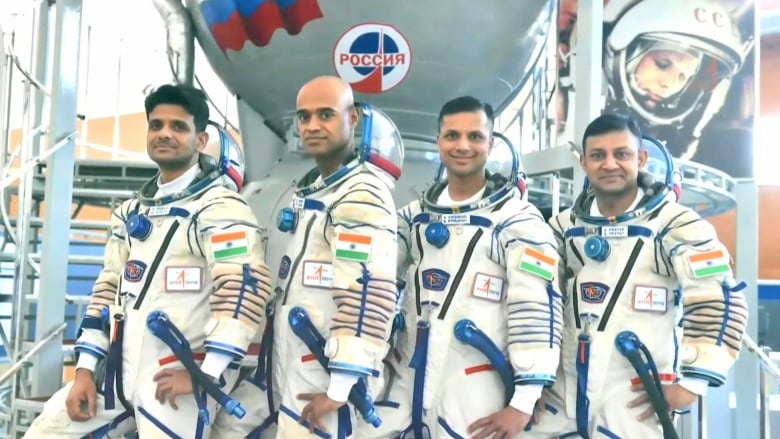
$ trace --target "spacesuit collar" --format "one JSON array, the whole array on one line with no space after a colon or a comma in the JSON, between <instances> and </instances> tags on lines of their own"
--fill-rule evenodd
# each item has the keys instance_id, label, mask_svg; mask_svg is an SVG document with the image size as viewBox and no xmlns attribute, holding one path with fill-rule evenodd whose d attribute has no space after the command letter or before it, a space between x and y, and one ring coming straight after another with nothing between
<instances>
[{"instance_id":1,"label":"spacesuit collar","mask_svg":"<svg viewBox=\"0 0 780 439\"><path fill-rule=\"evenodd\" d=\"M187 187L181 191L159 197L155 197L159 188L159 173L143 185L138 192L138 198L142 205L162 205L198 194L208 187L221 176L217 161L214 157L200 152L198 160L198 173Z\"/></svg>"},{"instance_id":2,"label":"spacesuit collar","mask_svg":"<svg viewBox=\"0 0 780 439\"><path fill-rule=\"evenodd\" d=\"M638 186L643 195L628 211L615 217L596 216L591 214L595 200L595 193L592 188L582 192L578 197L572 209L575 216L586 223L597 224L612 224L619 223L634 219L652 212L661 205L663 201L667 199L669 194L673 192L662 182L656 182L651 175L643 171L641 171L638 177Z\"/></svg>"},{"instance_id":3,"label":"spacesuit collar","mask_svg":"<svg viewBox=\"0 0 780 439\"><path fill-rule=\"evenodd\" d=\"M436 183L432 186L423 194L422 203L426 209L433 212L445 214L454 213L463 213L492 206L515 193L515 187L511 184L510 180L499 174L494 174L486 171L486 185L481 199L475 202L461 205L444 206L437 204L440 196L446 188L448 184L447 180Z\"/></svg>"},{"instance_id":4,"label":"spacesuit collar","mask_svg":"<svg viewBox=\"0 0 780 439\"><path fill-rule=\"evenodd\" d=\"M315 167L305 174L297 184L296 191L299 196L305 197L327 187L335 184L347 177L357 166L358 158L357 154L353 152L347 156L341 167L332 174L322 179L319 168Z\"/></svg>"}]
</instances>

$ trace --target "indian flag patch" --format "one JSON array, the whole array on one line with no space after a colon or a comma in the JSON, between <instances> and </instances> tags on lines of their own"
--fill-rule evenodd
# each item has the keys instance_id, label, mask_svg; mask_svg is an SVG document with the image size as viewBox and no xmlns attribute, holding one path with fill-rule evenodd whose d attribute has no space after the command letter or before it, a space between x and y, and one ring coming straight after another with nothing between
<instances>
[{"instance_id":1,"label":"indian flag patch","mask_svg":"<svg viewBox=\"0 0 780 439\"><path fill-rule=\"evenodd\" d=\"M556 259L546 255L541 252L525 246L520 262L519 269L530 273L549 281L553 279L556 261Z\"/></svg>"},{"instance_id":2,"label":"indian flag patch","mask_svg":"<svg viewBox=\"0 0 780 439\"><path fill-rule=\"evenodd\" d=\"M248 244L247 231L242 231L223 233L211 235L210 240L212 250L214 259L223 259L248 254Z\"/></svg>"},{"instance_id":3,"label":"indian flag patch","mask_svg":"<svg viewBox=\"0 0 780 439\"><path fill-rule=\"evenodd\" d=\"M726 254L723 250L715 250L707 252L697 253L686 256L694 278L701 278L730 272L729 260Z\"/></svg>"},{"instance_id":4,"label":"indian flag patch","mask_svg":"<svg viewBox=\"0 0 780 439\"><path fill-rule=\"evenodd\" d=\"M349 260L359 262L367 262L371 253L372 237L366 235L347 233L339 233L336 242L336 250L335 257L338 259Z\"/></svg>"}]
</instances>

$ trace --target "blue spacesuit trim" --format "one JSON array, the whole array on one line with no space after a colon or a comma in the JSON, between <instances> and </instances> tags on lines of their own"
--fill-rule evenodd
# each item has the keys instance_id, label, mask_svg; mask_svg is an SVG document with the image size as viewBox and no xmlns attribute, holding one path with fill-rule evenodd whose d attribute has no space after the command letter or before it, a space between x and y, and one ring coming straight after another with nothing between
<instances>
[{"instance_id":1,"label":"blue spacesuit trim","mask_svg":"<svg viewBox=\"0 0 780 439\"><path fill-rule=\"evenodd\" d=\"M164 433L173 439L184 439L171 430L160 421L153 416L146 410L142 407L138 406L138 411L153 424Z\"/></svg>"},{"instance_id":2,"label":"blue spacesuit trim","mask_svg":"<svg viewBox=\"0 0 780 439\"><path fill-rule=\"evenodd\" d=\"M718 387L724 385L726 382L726 377L723 375L715 372L711 370L693 366L682 365L680 368L682 375L686 377L697 378L708 381L711 387Z\"/></svg>"},{"instance_id":3,"label":"blue spacesuit trim","mask_svg":"<svg viewBox=\"0 0 780 439\"><path fill-rule=\"evenodd\" d=\"M103 319L91 316L84 316L80 326L80 330L87 329L104 330L105 323Z\"/></svg>"},{"instance_id":4,"label":"blue spacesuit trim","mask_svg":"<svg viewBox=\"0 0 780 439\"><path fill-rule=\"evenodd\" d=\"M212 341L207 339L204 343L204 348L208 351L212 351L226 354L233 357L236 360L240 360L246 355L246 351L238 347L223 343Z\"/></svg>"},{"instance_id":5,"label":"blue spacesuit trim","mask_svg":"<svg viewBox=\"0 0 780 439\"><path fill-rule=\"evenodd\" d=\"M362 286L359 314L358 315L356 330L356 336L359 337L361 336L367 301L368 291L368 285L371 279L370 274L365 263L361 263L362 274L358 281Z\"/></svg>"},{"instance_id":6,"label":"blue spacesuit trim","mask_svg":"<svg viewBox=\"0 0 780 439\"><path fill-rule=\"evenodd\" d=\"M364 367L349 363L332 361L332 360L328 362L328 369L332 371L337 371L346 374L361 377L369 376L379 377L379 371L371 368Z\"/></svg>"},{"instance_id":7,"label":"blue spacesuit trim","mask_svg":"<svg viewBox=\"0 0 780 439\"><path fill-rule=\"evenodd\" d=\"M456 439L466 439L461 436L457 434L441 416L437 417L437 422L451 438Z\"/></svg>"},{"instance_id":8,"label":"blue spacesuit trim","mask_svg":"<svg viewBox=\"0 0 780 439\"><path fill-rule=\"evenodd\" d=\"M251 288L253 294L258 295L257 283L251 275L251 269L250 264L246 263L242 265L242 280L241 285L239 289L239 294L238 298L236 302L236 306L233 314L233 318L237 319L241 311L244 297L247 287Z\"/></svg>"},{"instance_id":9,"label":"blue spacesuit trim","mask_svg":"<svg viewBox=\"0 0 780 439\"><path fill-rule=\"evenodd\" d=\"M82 341L77 341L75 344L74 350L79 353L85 353L96 357L99 359L105 358L107 356L108 352L101 347L93 344Z\"/></svg>"},{"instance_id":10,"label":"blue spacesuit trim","mask_svg":"<svg viewBox=\"0 0 780 439\"><path fill-rule=\"evenodd\" d=\"M597 426L596 430L605 436L610 439L622 439L621 437L612 432L606 428L602 426Z\"/></svg>"},{"instance_id":11,"label":"blue spacesuit trim","mask_svg":"<svg viewBox=\"0 0 780 439\"><path fill-rule=\"evenodd\" d=\"M300 420L300 415L298 414L288 407L284 405L280 405L279 409L280 413L282 413L288 416L297 422L301 421ZM331 439L332 437L331 435L318 429L315 426L314 433L315 435L323 439ZM302 426L309 430L310 424L307 420L302 423Z\"/></svg>"}]
</instances>

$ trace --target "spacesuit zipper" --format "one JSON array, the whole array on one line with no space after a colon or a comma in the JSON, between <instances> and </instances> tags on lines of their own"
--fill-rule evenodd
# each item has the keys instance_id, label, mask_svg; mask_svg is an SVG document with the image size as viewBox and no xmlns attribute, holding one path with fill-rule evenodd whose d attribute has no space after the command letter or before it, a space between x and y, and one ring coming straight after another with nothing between
<instances>
[{"instance_id":1,"label":"spacesuit zipper","mask_svg":"<svg viewBox=\"0 0 780 439\"><path fill-rule=\"evenodd\" d=\"M299 253L296 257L291 266L290 270L285 287L283 293L281 305L285 305L287 301L288 293L297 269L303 257L306 250L308 241L312 227L316 218L317 217L313 216L312 217L307 224L304 234L303 244Z\"/></svg>"},{"instance_id":2,"label":"spacesuit zipper","mask_svg":"<svg viewBox=\"0 0 780 439\"><path fill-rule=\"evenodd\" d=\"M133 307L137 311L140 307L146 295L151 283L155 276L157 270L165 254L170 243L180 224L177 219L170 227L154 259L147 272L145 281Z\"/></svg>"},{"instance_id":3,"label":"spacesuit zipper","mask_svg":"<svg viewBox=\"0 0 780 439\"><path fill-rule=\"evenodd\" d=\"M443 320L452 301L472 256L477 243L485 231L480 228L472 238L468 245L460 266L454 277L447 295L437 318Z\"/></svg>"}]
</instances>

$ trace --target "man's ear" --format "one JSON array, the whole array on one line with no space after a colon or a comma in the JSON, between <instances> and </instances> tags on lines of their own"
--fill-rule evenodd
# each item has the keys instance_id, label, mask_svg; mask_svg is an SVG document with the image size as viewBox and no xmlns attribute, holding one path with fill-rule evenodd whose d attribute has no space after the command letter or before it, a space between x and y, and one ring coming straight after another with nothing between
<instances>
[{"instance_id":1,"label":"man's ear","mask_svg":"<svg viewBox=\"0 0 780 439\"><path fill-rule=\"evenodd\" d=\"M197 140L197 150L201 152L203 151L208 143L209 139L209 135L207 131L206 132L205 130L200 133L198 133Z\"/></svg>"},{"instance_id":2,"label":"man's ear","mask_svg":"<svg viewBox=\"0 0 780 439\"><path fill-rule=\"evenodd\" d=\"M584 152L579 154L579 161L580 165L583 170L586 170L585 162L586 160Z\"/></svg>"},{"instance_id":3,"label":"man's ear","mask_svg":"<svg viewBox=\"0 0 780 439\"><path fill-rule=\"evenodd\" d=\"M645 149L641 149L638 151L639 167L640 169L644 169L647 163L649 156L649 152Z\"/></svg>"},{"instance_id":4,"label":"man's ear","mask_svg":"<svg viewBox=\"0 0 780 439\"><path fill-rule=\"evenodd\" d=\"M350 109L350 126L354 129L357 125L360 120L361 114L357 106L353 105Z\"/></svg>"}]
</instances>

